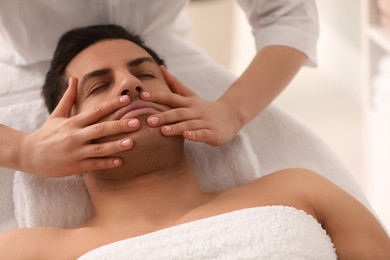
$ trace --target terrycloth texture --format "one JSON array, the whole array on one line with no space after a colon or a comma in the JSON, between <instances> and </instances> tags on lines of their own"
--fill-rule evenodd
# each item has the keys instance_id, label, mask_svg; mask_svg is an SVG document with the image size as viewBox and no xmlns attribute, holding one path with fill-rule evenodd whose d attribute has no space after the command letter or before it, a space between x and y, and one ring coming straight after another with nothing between
<instances>
[{"instance_id":1,"label":"terrycloth texture","mask_svg":"<svg viewBox=\"0 0 390 260\"><path fill-rule=\"evenodd\" d=\"M60 227L70 227L78 225L82 223L89 217L92 212L92 208L90 200L82 179L80 175L63 178L51 179L32 176L21 173L16 173L14 180L14 194L15 214L19 227L49 226ZM230 143L221 147L211 147L205 144L197 143L186 143L186 149L192 158L197 175L197 179L203 191L222 191L233 187L240 186L260 176L260 167L257 158L254 153L245 134L240 134Z\"/></svg>"},{"instance_id":2,"label":"terrycloth texture","mask_svg":"<svg viewBox=\"0 0 390 260\"><path fill-rule=\"evenodd\" d=\"M12 192L13 184L13 170L0 168L0 175L1 173L0 180L0 232L11 229L17 227L17 222L13 210L14 208Z\"/></svg>"},{"instance_id":3,"label":"terrycloth texture","mask_svg":"<svg viewBox=\"0 0 390 260\"><path fill-rule=\"evenodd\" d=\"M116 242L93 250L80 257L79 260L98 260L153 259L197 259L249 259L264 260L297 259L324 260L337 259L333 245L329 237L318 222L311 216L302 211L291 207L279 206L262 207L250 208L223 214L183 224L137 237Z\"/></svg>"},{"instance_id":4,"label":"terrycloth texture","mask_svg":"<svg viewBox=\"0 0 390 260\"><path fill-rule=\"evenodd\" d=\"M16 68L6 64L0 63L0 75L1 79L0 86L0 123L8 126L17 129L27 132L34 130L46 120L48 114L39 95L39 87L42 81L42 69L46 70L47 64L41 63L30 67ZM2 168L0 166L0 231L8 230L16 227L17 223L14 212L13 185L14 170Z\"/></svg>"},{"instance_id":5,"label":"terrycloth texture","mask_svg":"<svg viewBox=\"0 0 390 260\"><path fill-rule=\"evenodd\" d=\"M0 123L4 124L13 128L29 132L35 129L45 121L47 117L47 113L42 101L41 99L26 100L20 103L15 102L14 97L6 100L0 98L0 104L10 101L12 101L13 105L4 107L0 106ZM14 213L13 186L14 170L0 168L0 231L8 230L17 227L16 219Z\"/></svg>"},{"instance_id":6,"label":"terrycloth texture","mask_svg":"<svg viewBox=\"0 0 390 260\"><path fill-rule=\"evenodd\" d=\"M43 62L32 65L31 66L17 67L4 63L0 62L0 74L1 78L0 87L0 108L3 107L8 106L30 100L39 98L40 89L43 84L44 76L49 67L49 62Z\"/></svg>"}]
</instances>

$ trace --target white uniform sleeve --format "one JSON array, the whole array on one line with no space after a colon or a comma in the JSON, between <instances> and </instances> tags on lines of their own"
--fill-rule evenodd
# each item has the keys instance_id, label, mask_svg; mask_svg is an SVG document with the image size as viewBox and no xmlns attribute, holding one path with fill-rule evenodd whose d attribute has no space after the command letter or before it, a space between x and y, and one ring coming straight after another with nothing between
<instances>
[{"instance_id":1,"label":"white uniform sleeve","mask_svg":"<svg viewBox=\"0 0 390 260\"><path fill-rule=\"evenodd\" d=\"M276 45L288 46L300 50L309 57L305 65L312 66L316 66L317 62L316 47L319 34L318 15L315 0L236 0L246 14L252 28L252 32L255 38L256 48L258 51L267 46Z\"/></svg>"},{"instance_id":2,"label":"white uniform sleeve","mask_svg":"<svg viewBox=\"0 0 390 260\"><path fill-rule=\"evenodd\" d=\"M51 59L60 36L70 29L99 24L117 24L134 33L144 35L160 31L170 27L189 0L112 0L108 1L84 0L36 0L32 1L20 0L0 0L0 62L15 65L28 65Z\"/></svg>"}]
</instances>

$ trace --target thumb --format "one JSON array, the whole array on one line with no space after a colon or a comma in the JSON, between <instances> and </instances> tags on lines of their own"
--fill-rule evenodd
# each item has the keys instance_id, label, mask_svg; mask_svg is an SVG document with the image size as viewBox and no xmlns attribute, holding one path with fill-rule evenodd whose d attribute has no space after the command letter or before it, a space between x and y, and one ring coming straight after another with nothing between
<instances>
[{"instance_id":1,"label":"thumb","mask_svg":"<svg viewBox=\"0 0 390 260\"><path fill-rule=\"evenodd\" d=\"M163 66L161 64L160 69L168 85L172 92L180 95L185 97L194 96L197 94L191 90L188 88L175 77L169 73L167 69Z\"/></svg>"},{"instance_id":2,"label":"thumb","mask_svg":"<svg viewBox=\"0 0 390 260\"><path fill-rule=\"evenodd\" d=\"M70 77L69 80L68 87L58 104L54 111L52 112L51 117L68 117L70 114L77 97L77 86L78 82L77 78L73 77Z\"/></svg>"}]
</instances>

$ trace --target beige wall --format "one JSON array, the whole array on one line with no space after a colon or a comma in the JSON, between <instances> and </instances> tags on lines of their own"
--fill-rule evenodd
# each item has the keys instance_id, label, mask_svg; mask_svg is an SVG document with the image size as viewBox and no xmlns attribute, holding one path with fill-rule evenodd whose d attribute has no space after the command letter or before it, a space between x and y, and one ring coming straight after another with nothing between
<instances>
[{"instance_id":1,"label":"beige wall","mask_svg":"<svg viewBox=\"0 0 390 260\"><path fill-rule=\"evenodd\" d=\"M192 30L190 35L190 39L207 52L213 60L227 67L230 67L233 48L233 33L232 29L233 25L234 0L203 0L201 1L194 1L187 7L187 12L191 19L192 25Z\"/></svg>"}]
</instances>

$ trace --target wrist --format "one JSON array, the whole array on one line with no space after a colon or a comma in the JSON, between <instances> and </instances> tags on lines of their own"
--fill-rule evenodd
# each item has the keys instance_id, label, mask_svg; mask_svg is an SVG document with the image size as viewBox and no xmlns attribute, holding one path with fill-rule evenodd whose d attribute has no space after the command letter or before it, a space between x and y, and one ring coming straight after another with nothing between
<instances>
[{"instance_id":1,"label":"wrist","mask_svg":"<svg viewBox=\"0 0 390 260\"><path fill-rule=\"evenodd\" d=\"M220 99L219 102L223 104L228 112L229 121L231 122L233 132L233 136L235 136L245 124L245 118L241 110L236 106L223 99Z\"/></svg>"},{"instance_id":2,"label":"wrist","mask_svg":"<svg viewBox=\"0 0 390 260\"><path fill-rule=\"evenodd\" d=\"M1 151L0 166L14 169L21 170L22 166L21 158L21 154L22 144L26 135L26 133L12 129L6 126L0 124L0 130L1 134L0 139L0 153Z\"/></svg>"},{"instance_id":3,"label":"wrist","mask_svg":"<svg viewBox=\"0 0 390 260\"><path fill-rule=\"evenodd\" d=\"M27 144L28 144L28 140L29 136L27 133L21 132L20 133L19 140L17 144L15 146L17 150L14 156L16 164L16 169L17 169L24 172L29 172L28 168L28 162L29 156L28 156L30 149Z\"/></svg>"}]
</instances>

